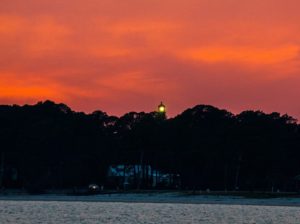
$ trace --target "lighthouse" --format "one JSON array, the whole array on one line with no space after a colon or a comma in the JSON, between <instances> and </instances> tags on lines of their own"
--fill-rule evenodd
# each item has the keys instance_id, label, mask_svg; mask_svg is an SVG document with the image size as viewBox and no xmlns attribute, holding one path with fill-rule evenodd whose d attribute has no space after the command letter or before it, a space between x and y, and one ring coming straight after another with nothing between
<instances>
[{"instance_id":1,"label":"lighthouse","mask_svg":"<svg viewBox=\"0 0 300 224\"><path fill-rule=\"evenodd\" d=\"M158 112L162 114L165 114L166 112L166 107L163 103L162 101L158 106Z\"/></svg>"}]
</instances>

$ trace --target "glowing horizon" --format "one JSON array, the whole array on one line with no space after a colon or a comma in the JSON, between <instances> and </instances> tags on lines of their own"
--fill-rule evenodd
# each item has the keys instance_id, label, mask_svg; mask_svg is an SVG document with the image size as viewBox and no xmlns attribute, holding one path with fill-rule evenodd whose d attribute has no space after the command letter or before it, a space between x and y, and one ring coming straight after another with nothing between
<instances>
[{"instance_id":1,"label":"glowing horizon","mask_svg":"<svg viewBox=\"0 0 300 224\"><path fill-rule=\"evenodd\" d=\"M66 104L76 111L90 112L99 109L113 115L121 115L130 111L154 111L161 100L167 104L169 116L173 116L197 104L209 104L236 113L247 109L286 113L296 118L300 118L300 106L297 102L300 91L300 18L299 12L300 2L296 0L246 0L242 2L237 0L189 0L185 1L175 0L147 0L143 1L133 0L124 1L110 0L51 0L36 1L32 0L2 0L0 4L0 104L31 104L48 99Z\"/></svg>"}]
</instances>

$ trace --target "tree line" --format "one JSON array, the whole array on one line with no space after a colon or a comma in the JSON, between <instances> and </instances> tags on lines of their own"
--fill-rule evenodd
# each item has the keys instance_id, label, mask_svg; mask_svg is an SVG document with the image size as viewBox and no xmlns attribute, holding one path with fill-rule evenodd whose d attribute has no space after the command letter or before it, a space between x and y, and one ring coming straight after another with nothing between
<instances>
[{"instance_id":1,"label":"tree line","mask_svg":"<svg viewBox=\"0 0 300 224\"><path fill-rule=\"evenodd\" d=\"M282 191L298 191L298 184L297 177L300 173L300 130L297 121L290 116L273 113L267 114L261 111L245 111L235 115L228 111L208 105L198 105L185 111L173 118L167 119L164 113L154 112L149 113L141 112L130 112L120 117L111 116L101 110L88 114L74 111L64 104L57 104L51 101L46 101L31 105L4 105L0 106L0 187L11 188L40 189L60 189L86 186L91 183L107 185L107 171L109 166L115 164L140 164L142 159L143 163L161 171L180 175L181 182L180 189L243 190L248 191L255 190L268 191L280 189ZM148 179L139 184L140 188L148 189L152 186Z\"/></svg>"}]
</instances>

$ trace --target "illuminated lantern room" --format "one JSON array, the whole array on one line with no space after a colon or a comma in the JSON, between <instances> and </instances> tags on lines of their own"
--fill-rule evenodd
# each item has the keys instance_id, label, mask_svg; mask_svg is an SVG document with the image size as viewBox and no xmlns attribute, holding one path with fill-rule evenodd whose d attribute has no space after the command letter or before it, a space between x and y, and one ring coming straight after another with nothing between
<instances>
[{"instance_id":1,"label":"illuminated lantern room","mask_svg":"<svg viewBox=\"0 0 300 224\"><path fill-rule=\"evenodd\" d=\"M163 103L162 101L158 107L158 112L161 113L166 113L166 107Z\"/></svg>"}]
</instances>

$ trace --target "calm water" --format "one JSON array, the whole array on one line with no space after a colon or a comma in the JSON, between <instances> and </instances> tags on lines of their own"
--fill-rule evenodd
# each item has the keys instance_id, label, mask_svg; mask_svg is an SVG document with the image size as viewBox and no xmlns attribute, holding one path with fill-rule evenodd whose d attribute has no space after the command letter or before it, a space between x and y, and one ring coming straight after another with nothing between
<instances>
[{"instance_id":1,"label":"calm water","mask_svg":"<svg viewBox=\"0 0 300 224\"><path fill-rule=\"evenodd\" d=\"M300 207L262 206L232 205L213 205L191 204L148 203L125 203L103 202L66 202L44 201L0 201L0 224L12 223L16 224L21 223L29 224L40 223L68 223L72 224L81 223L85 224L99 223L103 224L112 223L114 224L119 223L133 224L138 223L151 223L156 224L161 223L168 224L181 223L179 224L190 223L195 223L220 224L224 223L233 224L249 224L258 224L262 223L271 224L275 223L286 224L300 224Z\"/></svg>"}]
</instances>

